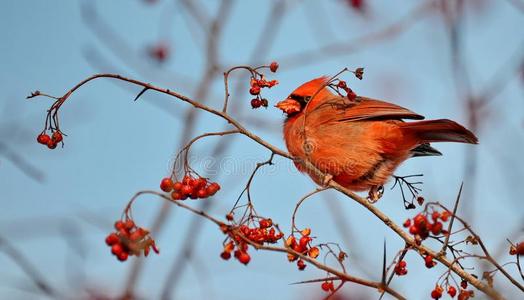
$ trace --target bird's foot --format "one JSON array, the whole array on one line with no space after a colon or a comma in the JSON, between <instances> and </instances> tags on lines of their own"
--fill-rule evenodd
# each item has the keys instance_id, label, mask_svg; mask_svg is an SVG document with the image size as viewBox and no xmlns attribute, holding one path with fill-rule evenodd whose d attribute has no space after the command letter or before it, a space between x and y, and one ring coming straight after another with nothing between
<instances>
[{"instance_id":1,"label":"bird's foot","mask_svg":"<svg viewBox=\"0 0 524 300\"><path fill-rule=\"evenodd\" d=\"M322 181L323 186L327 186L329 183L333 178L334 177L330 174L326 174L328 175L325 175Z\"/></svg>"},{"instance_id":2,"label":"bird's foot","mask_svg":"<svg viewBox=\"0 0 524 300\"><path fill-rule=\"evenodd\" d=\"M382 196L384 192L384 187L382 186L373 186L370 190L367 198L370 203L376 203Z\"/></svg>"}]
</instances>

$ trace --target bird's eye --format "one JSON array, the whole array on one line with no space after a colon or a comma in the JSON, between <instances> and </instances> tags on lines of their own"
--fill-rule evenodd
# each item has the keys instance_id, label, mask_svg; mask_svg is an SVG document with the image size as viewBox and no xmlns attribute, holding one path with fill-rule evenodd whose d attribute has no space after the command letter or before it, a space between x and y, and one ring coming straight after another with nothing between
<instances>
[{"instance_id":1,"label":"bird's eye","mask_svg":"<svg viewBox=\"0 0 524 300\"><path fill-rule=\"evenodd\" d=\"M301 103L306 103L312 98L309 96L301 96L296 94L292 94L287 98L294 100L295 100Z\"/></svg>"}]
</instances>

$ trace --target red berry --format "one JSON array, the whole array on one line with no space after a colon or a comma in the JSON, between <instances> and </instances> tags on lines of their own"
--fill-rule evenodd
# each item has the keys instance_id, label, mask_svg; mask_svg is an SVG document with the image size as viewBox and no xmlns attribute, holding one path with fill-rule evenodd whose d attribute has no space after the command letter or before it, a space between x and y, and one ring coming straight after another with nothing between
<instances>
[{"instance_id":1,"label":"red berry","mask_svg":"<svg viewBox=\"0 0 524 300\"><path fill-rule=\"evenodd\" d=\"M266 108L268 107L269 103L267 99L263 98L262 100L261 98L261 105Z\"/></svg>"},{"instance_id":2,"label":"red berry","mask_svg":"<svg viewBox=\"0 0 524 300\"><path fill-rule=\"evenodd\" d=\"M407 270L406 268L407 264L404 260L400 260L396 265L394 269L395 274L399 275L397 276L402 276L407 274Z\"/></svg>"},{"instance_id":3,"label":"red berry","mask_svg":"<svg viewBox=\"0 0 524 300\"><path fill-rule=\"evenodd\" d=\"M171 198L174 200L183 200L184 196L185 197L187 198L188 197L183 195L179 192L175 191L171 193Z\"/></svg>"},{"instance_id":4,"label":"red berry","mask_svg":"<svg viewBox=\"0 0 524 300\"><path fill-rule=\"evenodd\" d=\"M226 251L222 252L220 256L221 256L221 258L225 260L229 260L231 257L231 253Z\"/></svg>"},{"instance_id":5,"label":"red berry","mask_svg":"<svg viewBox=\"0 0 524 300\"><path fill-rule=\"evenodd\" d=\"M195 178L192 178L190 179L188 184L193 188L196 188L199 184L199 179Z\"/></svg>"},{"instance_id":6,"label":"red berry","mask_svg":"<svg viewBox=\"0 0 524 300\"><path fill-rule=\"evenodd\" d=\"M305 269L307 265L305 263L302 259L299 259L297 262L297 266L300 271L301 269L301 271Z\"/></svg>"},{"instance_id":7,"label":"red berry","mask_svg":"<svg viewBox=\"0 0 524 300\"><path fill-rule=\"evenodd\" d=\"M274 62L271 62L270 67L269 67L271 72L276 72L279 66L279 65L276 61L272 61Z\"/></svg>"},{"instance_id":8,"label":"red berry","mask_svg":"<svg viewBox=\"0 0 524 300\"><path fill-rule=\"evenodd\" d=\"M312 258L317 258L319 256L320 252L319 248L317 247L311 247L308 252L308 255Z\"/></svg>"},{"instance_id":9,"label":"red berry","mask_svg":"<svg viewBox=\"0 0 524 300\"><path fill-rule=\"evenodd\" d=\"M348 3L355 9L361 11L363 11L364 7L364 0L349 0Z\"/></svg>"},{"instance_id":10,"label":"red berry","mask_svg":"<svg viewBox=\"0 0 524 300\"><path fill-rule=\"evenodd\" d=\"M262 229L268 228L272 226L272 220L270 219L264 219L260 220L259 224Z\"/></svg>"},{"instance_id":11,"label":"red berry","mask_svg":"<svg viewBox=\"0 0 524 300\"><path fill-rule=\"evenodd\" d=\"M205 189L200 189L199 191L198 189L197 196L199 198L207 198L208 196L207 190Z\"/></svg>"},{"instance_id":12,"label":"red berry","mask_svg":"<svg viewBox=\"0 0 524 300\"><path fill-rule=\"evenodd\" d=\"M440 213L436 211L434 211L431 216L433 220L433 221L437 221L440 216Z\"/></svg>"},{"instance_id":13,"label":"red berry","mask_svg":"<svg viewBox=\"0 0 524 300\"><path fill-rule=\"evenodd\" d=\"M461 290L458 296L458 300L467 300L471 298L472 296L473 298L473 292L471 291L465 290Z\"/></svg>"},{"instance_id":14,"label":"red berry","mask_svg":"<svg viewBox=\"0 0 524 300\"><path fill-rule=\"evenodd\" d=\"M272 80L268 82L267 83L268 87L270 88L278 84L279 82L276 80Z\"/></svg>"},{"instance_id":15,"label":"red berry","mask_svg":"<svg viewBox=\"0 0 524 300\"><path fill-rule=\"evenodd\" d=\"M129 238L129 231L127 229L123 228L122 228L118 230L118 235L119 233L120 237Z\"/></svg>"},{"instance_id":16,"label":"red berry","mask_svg":"<svg viewBox=\"0 0 524 300\"><path fill-rule=\"evenodd\" d=\"M322 283L321 287L323 291L328 292L330 291L330 286L328 282L326 281Z\"/></svg>"},{"instance_id":17,"label":"red berry","mask_svg":"<svg viewBox=\"0 0 524 300\"><path fill-rule=\"evenodd\" d=\"M130 230L135 227L135 224L133 220L129 219L127 221L126 219L124 226L125 224L125 229L129 231Z\"/></svg>"},{"instance_id":18,"label":"red berry","mask_svg":"<svg viewBox=\"0 0 524 300\"><path fill-rule=\"evenodd\" d=\"M329 287L330 291L334 292L335 290L334 285L332 281L329 282Z\"/></svg>"},{"instance_id":19,"label":"red berry","mask_svg":"<svg viewBox=\"0 0 524 300\"><path fill-rule=\"evenodd\" d=\"M419 214L415 216L414 221L414 225L419 229L425 229L427 223L427 219L424 215L420 214Z\"/></svg>"},{"instance_id":20,"label":"red berry","mask_svg":"<svg viewBox=\"0 0 524 300\"><path fill-rule=\"evenodd\" d=\"M433 234L434 235L438 235L442 232L443 224L441 222L438 222L434 223L431 229L431 231Z\"/></svg>"},{"instance_id":21,"label":"red berry","mask_svg":"<svg viewBox=\"0 0 524 300\"><path fill-rule=\"evenodd\" d=\"M424 230L420 232L419 231L418 235L422 241L423 240L425 239L429 236L429 232L426 230Z\"/></svg>"},{"instance_id":22,"label":"red berry","mask_svg":"<svg viewBox=\"0 0 524 300\"><path fill-rule=\"evenodd\" d=\"M211 196L215 194L219 189L220 191L220 185L217 183L212 183L205 189L207 189L207 193Z\"/></svg>"},{"instance_id":23,"label":"red berry","mask_svg":"<svg viewBox=\"0 0 524 300\"><path fill-rule=\"evenodd\" d=\"M299 241L299 247L303 249L307 248L307 244L312 240L309 236L302 236Z\"/></svg>"},{"instance_id":24,"label":"red berry","mask_svg":"<svg viewBox=\"0 0 524 300\"><path fill-rule=\"evenodd\" d=\"M47 147L50 149L55 149L57 147L57 143L55 142L51 139L47 142Z\"/></svg>"},{"instance_id":25,"label":"red berry","mask_svg":"<svg viewBox=\"0 0 524 300\"><path fill-rule=\"evenodd\" d=\"M117 230L124 229L125 227L125 225L123 221L119 220L120 221L116 221L114 225L114 228Z\"/></svg>"},{"instance_id":26,"label":"red berry","mask_svg":"<svg viewBox=\"0 0 524 300\"><path fill-rule=\"evenodd\" d=\"M172 189L174 184L171 178L163 178L160 184L160 189L165 192L171 192Z\"/></svg>"},{"instance_id":27,"label":"red berry","mask_svg":"<svg viewBox=\"0 0 524 300\"><path fill-rule=\"evenodd\" d=\"M451 215L449 211L446 210L442 212L440 216L440 218L443 222L447 222L447 221L450 216Z\"/></svg>"},{"instance_id":28,"label":"red berry","mask_svg":"<svg viewBox=\"0 0 524 300\"><path fill-rule=\"evenodd\" d=\"M191 186L187 185L183 185L181 191L182 194L185 195L189 195L193 192L193 188Z\"/></svg>"},{"instance_id":29,"label":"red berry","mask_svg":"<svg viewBox=\"0 0 524 300\"><path fill-rule=\"evenodd\" d=\"M286 240L285 244L287 247L294 248L296 245L296 240L294 236L289 236Z\"/></svg>"},{"instance_id":30,"label":"red berry","mask_svg":"<svg viewBox=\"0 0 524 300\"><path fill-rule=\"evenodd\" d=\"M208 179L200 177L202 178L198 178L196 183L196 187L198 188L202 188L206 186L207 184L207 180Z\"/></svg>"},{"instance_id":31,"label":"red berry","mask_svg":"<svg viewBox=\"0 0 524 300\"><path fill-rule=\"evenodd\" d=\"M345 81L339 81L337 85L339 88L345 89L347 86Z\"/></svg>"},{"instance_id":32,"label":"red berry","mask_svg":"<svg viewBox=\"0 0 524 300\"><path fill-rule=\"evenodd\" d=\"M52 135L52 140L56 143L58 143L62 141L63 140L63 136L62 135L59 131L55 131Z\"/></svg>"},{"instance_id":33,"label":"red berry","mask_svg":"<svg viewBox=\"0 0 524 300\"><path fill-rule=\"evenodd\" d=\"M407 219L403 224L403 227L408 228L411 226L411 219Z\"/></svg>"},{"instance_id":34,"label":"red berry","mask_svg":"<svg viewBox=\"0 0 524 300\"><path fill-rule=\"evenodd\" d=\"M111 233L106 237L105 241L108 246L110 246L114 245L119 242L119 238L118 237L115 233Z\"/></svg>"},{"instance_id":35,"label":"red berry","mask_svg":"<svg viewBox=\"0 0 524 300\"><path fill-rule=\"evenodd\" d=\"M457 291L455 287L453 286L449 286L447 293L453 298L456 295Z\"/></svg>"},{"instance_id":36,"label":"red berry","mask_svg":"<svg viewBox=\"0 0 524 300\"><path fill-rule=\"evenodd\" d=\"M144 237L144 232L139 230L136 230L130 234L130 240L134 242L138 241Z\"/></svg>"},{"instance_id":37,"label":"red berry","mask_svg":"<svg viewBox=\"0 0 524 300\"><path fill-rule=\"evenodd\" d=\"M117 255L118 260L121 261L126 261L128 258L129 254L126 252L121 252L121 253Z\"/></svg>"},{"instance_id":38,"label":"red berry","mask_svg":"<svg viewBox=\"0 0 524 300\"><path fill-rule=\"evenodd\" d=\"M169 47L165 44L161 42L149 49L149 54L152 58L161 63L165 61L169 56Z\"/></svg>"},{"instance_id":39,"label":"red berry","mask_svg":"<svg viewBox=\"0 0 524 300\"><path fill-rule=\"evenodd\" d=\"M249 263L251 258L250 257L248 253L244 251L239 251L237 258L240 262L246 265Z\"/></svg>"},{"instance_id":40,"label":"red berry","mask_svg":"<svg viewBox=\"0 0 524 300\"><path fill-rule=\"evenodd\" d=\"M123 252L123 248L121 244L119 243L115 244L114 244L111 249L112 254L117 255L117 256L121 254Z\"/></svg>"},{"instance_id":41,"label":"red berry","mask_svg":"<svg viewBox=\"0 0 524 300\"><path fill-rule=\"evenodd\" d=\"M250 88L249 93L252 95L258 95L260 92L260 87L258 85L254 85Z\"/></svg>"},{"instance_id":42,"label":"red berry","mask_svg":"<svg viewBox=\"0 0 524 300\"><path fill-rule=\"evenodd\" d=\"M184 176L184 177L182 181L182 184L187 185L189 185L192 180L192 177L188 175Z\"/></svg>"},{"instance_id":43,"label":"red berry","mask_svg":"<svg viewBox=\"0 0 524 300\"><path fill-rule=\"evenodd\" d=\"M183 185L181 182L175 182L173 185L174 192L175 191L180 191L182 189Z\"/></svg>"},{"instance_id":44,"label":"red berry","mask_svg":"<svg viewBox=\"0 0 524 300\"><path fill-rule=\"evenodd\" d=\"M413 225L411 227L410 225L409 232L413 235L418 234L419 230L418 230L417 226Z\"/></svg>"},{"instance_id":45,"label":"red berry","mask_svg":"<svg viewBox=\"0 0 524 300\"><path fill-rule=\"evenodd\" d=\"M251 105L253 109L259 108L263 104L261 100L257 98L255 98L251 100Z\"/></svg>"},{"instance_id":46,"label":"red berry","mask_svg":"<svg viewBox=\"0 0 524 300\"><path fill-rule=\"evenodd\" d=\"M44 133L43 133L37 136L37 142L44 145L47 145L48 143L51 139L52 138L48 135Z\"/></svg>"},{"instance_id":47,"label":"red berry","mask_svg":"<svg viewBox=\"0 0 524 300\"><path fill-rule=\"evenodd\" d=\"M442 297L442 293L436 290L433 290L431 293L431 297L434 299L440 299Z\"/></svg>"},{"instance_id":48,"label":"red berry","mask_svg":"<svg viewBox=\"0 0 524 300\"><path fill-rule=\"evenodd\" d=\"M229 213L226 215L226 219L229 221L233 221L234 219L234 215L233 213Z\"/></svg>"},{"instance_id":49,"label":"red berry","mask_svg":"<svg viewBox=\"0 0 524 300\"><path fill-rule=\"evenodd\" d=\"M460 284L463 289L467 289L468 285L468 282L466 280L462 280Z\"/></svg>"},{"instance_id":50,"label":"red berry","mask_svg":"<svg viewBox=\"0 0 524 300\"><path fill-rule=\"evenodd\" d=\"M516 251L514 252L518 255L524 255L524 242L519 242L521 243L517 243L515 249Z\"/></svg>"},{"instance_id":51,"label":"red berry","mask_svg":"<svg viewBox=\"0 0 524 300\"><path fill-rule=\"evenodd\" d=\"M433 261L433 257L431 255L427 255L427 257L426 255L424 259L425 261L425 265L427 268L431 268L435 266L437 264Z\"/></svg>"}]
</instances>

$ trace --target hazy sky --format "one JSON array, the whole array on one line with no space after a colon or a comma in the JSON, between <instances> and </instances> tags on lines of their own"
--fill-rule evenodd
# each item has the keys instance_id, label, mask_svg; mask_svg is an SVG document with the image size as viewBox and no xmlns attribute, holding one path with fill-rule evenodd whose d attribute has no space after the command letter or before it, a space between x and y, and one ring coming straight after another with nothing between
<instances>
[{"instance_id":1,"label":"hazy sky","mask_svg":"<svg viewBox=\"0 0 524 300\"><path fill-rule=\"evenodd\" d=\"M77 289L91 287L115 295L121 290L131 264L117 262L102 241L132 195L141 189L156 189L161 178L168 174L182 131L181 115L188 106L171 98L149 92L135 104L132 100L139 88L102 78L76 91L61 110L61 129L67 134L65 147L50 151L35 142L51 100L41 97L28 101L24 98L35 89L58 96L81 80L97 72L116 72L193 96L204 67L203 33L179 5L167 0L151 6L139 1L96 1L97 14L118 36L103 29L105 40L82 18L81 1L0 1L0 104L2 108L0 130L2 141L0 155L0 233L25 254L52 283L70 295L84 295ZM524 215L521 204L523 169L520 154L523 144L523 79L513 75L524 54L524 14L506 1L484 1L467 7L462 29L463 55L468 67L474 94L488 87L497 71L507 84L480 115L479 146L449 144L437 145L444 157L413 159L399 169L398 175L424 173L424 197L451 206L463 180L466 196L460 209L484 237L494 253L521 226ZM354 54L315 59L299 67L282 60L279 72L270 75L281 83L265 94L273 105L297 86L314 77L334 74L344 67L366 67L363 82L346 75L347 82L358 94L391 101L431 118L451 118L467 125L464 100L458 97L451 65L449 37L440 14L434 13L415 22L404 33L371 46L354 45ZM252 53L270 7L265 1L235 1L219 41L219 59L224 68L249 62L252 57L265 62L373 32L407 15L419 1L371 1L365 16L354 11L342 1L288 1L280 28L265 58ZM325 276L310 266L301 273L281 255L250 250L252 262L246 267L233 260L224 263L219 257L224 236L209 221L198 235L194 268L188 268L175 293L181 299L225 298L230 299L295 299L321 292L319 286L289 286L293 282ZM349 273L379 281L383 239L387 240L390 259L404 243L357 204L331 192L329 197L317 196L302 206L297 219L301 227L310 226L320 242L340 242L349 254ZM209 155L217 137L196 144L193 159L196 169L211 163L221 166L214 178L225 188L209 201L218 202L210 212L220 218L232 205L255 164L268 158L270 153L242 136L232 139L227 155L219 161ZM286 231L297 199L316 187L309 178L298 173L289 161L277 157L275 166L264 168L251 186L257 211L278 221ZM162 254L149 257L137 292L150 298L159 296L172 260L179 254L191 215L175 208L168 225L157 238ZM231 104L237 118L261 120L264 126L247 125L250 129L280 148L284 148L279 127L284 116L276 109L249 110L248 77L241 76L245 86ZM410 299L426 298L444 268L425 269L417 255L409 254L409 276L395 280L393 286ZM0 299L32 299L34 294L22 291L33 287L19 267L4 255L0 255ZM377 206L399 223L414 213L404 211L399 191L389 191ZM137 202L133 212L137 221L148 227L161 201L146 196ZM162 66L148 60L147 47L159 41L170 43L172 57ZM335 201L354 235L346 245L325 202ZM42 183L29 178L7 158L9 153L21 156L45 175ZM469 148L474 146L478 161L476 183L464 177L464 160ZM218 130L225 122L201 113L194 134ZM219 108L224 95L220 75L215 79L208 103ZM215 1L200 1L199 9L213 16L217 8ZM65 231L82 245L81 250L71 247L71 239L64 238ZM344 291L371 292L349 283Z\"/></svg>"}]
</instances>

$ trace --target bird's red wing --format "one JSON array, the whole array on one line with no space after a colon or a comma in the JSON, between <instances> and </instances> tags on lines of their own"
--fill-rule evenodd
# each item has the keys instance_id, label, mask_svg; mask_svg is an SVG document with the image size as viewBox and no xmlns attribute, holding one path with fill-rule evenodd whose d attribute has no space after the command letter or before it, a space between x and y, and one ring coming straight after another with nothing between
<instances>
[{"instance_id":1,"label":"bird's red wing","mask_svg":"<svg viewBox=\"0 0 524 300\"><path fill-rule=\"evenodd\" d=\"M424 116L420 115L400 106L391 103L364 97L357 97L356 104L344 109L343 113L337 114L337 121L357 121L369 119L378 119L376 118L385 119L412 119L419 120L424 119Z\"/></svg>"}]
</instances>

